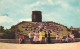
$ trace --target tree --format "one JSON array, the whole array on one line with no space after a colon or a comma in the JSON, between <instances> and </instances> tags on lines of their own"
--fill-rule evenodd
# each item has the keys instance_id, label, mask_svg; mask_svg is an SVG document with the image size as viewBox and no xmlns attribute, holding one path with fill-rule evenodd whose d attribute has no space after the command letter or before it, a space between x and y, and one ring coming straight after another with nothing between
<instances>
[{"instance_id":1,"label":"tree","mask_svg":"<svg viewBox=\"0 0 80 49\"><path fill-rule=\"evenodd\" d=\"M10 30L9 29L5 29L4 32L5 33L9 33Z\"/></svg>"},{"instance_id":2,"label":"tree","mask_svg":"<svg viewBox=\"0 0 80 49\"><path fill-rule=\"evenodd\" d=\"M71 26L70 29L73 29L73 26Z\"/></svg>"},{"instance_id":3,"label":"tree","mask_svg":"<svg viewBox=\"0 0 80 49\"><path fill-rule=\"evenodd\" d=\"M11 25L11 29L15 29L15 28L14 24L12 27Z\"/></svg>"},{"instance_id":4,"label":"tree","mask_svg":"<svg viewBox=\"0 0 80 49\"><path fill-rule=\"evenodd\" d=\"M3 32L4 31L4 27L2 26L0 26L0 32Z\"/></svg>"},{"instance_id":5,"label":"tree","mask_svg":"<svg viewBox=\"0 0 80 49\"><path fill-rule=\"evenodd\" d=\"M11 31L15 31L15 26L13 26L15 25L11 26Z\"/></svg>"}]
</instances>

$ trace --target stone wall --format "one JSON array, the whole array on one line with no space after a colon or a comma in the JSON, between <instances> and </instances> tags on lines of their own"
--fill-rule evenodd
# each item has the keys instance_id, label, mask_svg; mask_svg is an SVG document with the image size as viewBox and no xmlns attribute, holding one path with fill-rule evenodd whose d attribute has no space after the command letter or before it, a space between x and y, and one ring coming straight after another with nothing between
<instances>
[{"instance_id":1,"label":"stone wall","mask_svg":"<svg viewBox=\"0 0 80 49\"><path fill-rule=\"evenodd\" d=\"M0 42L9 43L14 43L18 44L19 43L19 39L0 39ZM59 40L53 39L51 39L51 42L54 43L59 43ZM75 38L75 42L80 42L80 38ZM25 40L25 44L30 44L30 41L29 40ZM45 43L44 38L42 42L43 43ZM74 41L69 41L72 42ZM64 41L63 42L64 44Z\"/></svg>"}]
</instances>

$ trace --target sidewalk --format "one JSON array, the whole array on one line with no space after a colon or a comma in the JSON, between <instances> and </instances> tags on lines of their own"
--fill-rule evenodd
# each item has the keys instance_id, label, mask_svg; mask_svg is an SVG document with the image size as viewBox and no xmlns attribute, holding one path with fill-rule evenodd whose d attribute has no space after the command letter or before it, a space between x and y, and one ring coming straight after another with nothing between
<instances>
[{"instance_id":1,"label":"sidewalk","mask_svg":"<svg viewBox=\"0 0 80 49\"><path fill-rule=\"evenodd\" d=\"M17 44L5 43L0 43L0 49L80 49L80 42L75 42L77 43L68 43L60 44L62 43L54 44Z\"/></svg>"}]
</instances>

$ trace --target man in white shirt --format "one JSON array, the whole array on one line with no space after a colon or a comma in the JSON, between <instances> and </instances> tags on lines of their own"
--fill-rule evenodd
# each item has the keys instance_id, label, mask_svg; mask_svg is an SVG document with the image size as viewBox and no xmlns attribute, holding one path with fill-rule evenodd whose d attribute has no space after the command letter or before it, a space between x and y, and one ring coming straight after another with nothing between
<instances>
[{"instance_id":1,"label":"man in white shirt","mask_svg":"<svg viewBox=\"0 0 80 49\"><path fill-rule=\"evenodd\" d=\"M32 30L29 34L29 39L32 44Z\"/></svg>"}]
</instances>

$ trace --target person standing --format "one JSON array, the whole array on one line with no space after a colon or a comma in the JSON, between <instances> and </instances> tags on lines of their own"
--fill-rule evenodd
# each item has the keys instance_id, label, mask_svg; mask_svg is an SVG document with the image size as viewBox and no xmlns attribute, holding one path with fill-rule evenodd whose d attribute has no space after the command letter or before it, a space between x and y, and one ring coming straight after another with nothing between
<instances>
[{"instance_id":1,"label":"person standing","mask_svg":"<svg viewBox=\"0 0 80 49\"><path fill-rule=\"evenodd\" d=\"M48 43L51 43L51 40L50 35L51 31L49 29L48 34Z\"/></svg>"},{"instance_id":2,"label":"person standing","mask_svg":"<svg viewBox=\"0 0 80 49\"><path fill-rule=\"evenodd\" d=\"M38 33L36 32L35 31L33 40L36 44L38 42L39 38L38 37Z\"/></svg>"},{"instance_id":3,"label":"person standing","mask_svg":"<svg viewBox=\"0 0 80 49\"><path fill-rule=\"evenodd\" d=\"M32 44L32 30L29 34L29 39Z\"/></svg>"},{"instance_id":4,"label":"person standing","mask_svg":"<svg viewBox=\"0 0 80 49\"><path fill-rule=\"evenodd\" d=\"M41 45L42 42L42 30L40 30L39 35L39 39Z\"/></svg>"},{"instance_id":5,"label":"person standing","mask_svg":"<svg viewBox=\"0 0 80 49\"><path fill-rule=\"evenodd\" d=\"M44 30L45 34L45 43L47 43L47 32L45 31Z\"/></svg>"}]
</instances>

